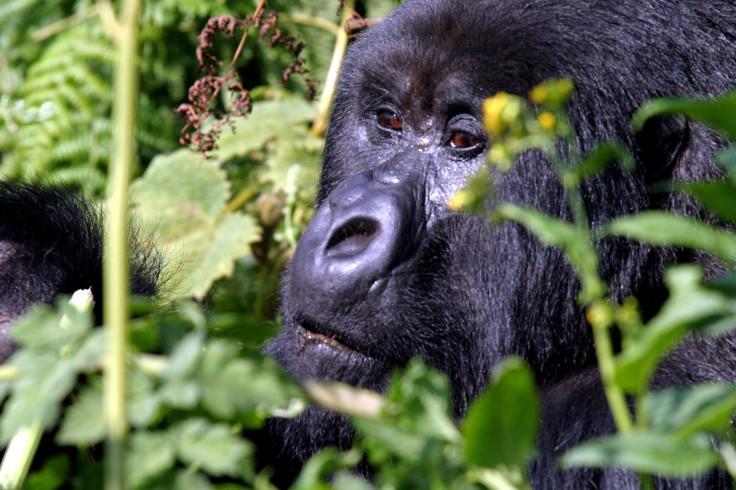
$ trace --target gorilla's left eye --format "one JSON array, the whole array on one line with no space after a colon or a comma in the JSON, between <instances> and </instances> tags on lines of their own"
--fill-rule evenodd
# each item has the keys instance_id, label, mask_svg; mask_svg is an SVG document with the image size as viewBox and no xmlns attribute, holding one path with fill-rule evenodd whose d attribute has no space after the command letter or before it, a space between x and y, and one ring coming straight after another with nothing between
<instances>
[{"instance_id":1,"label":"gorilla's left eye","mask_svg":"<svg viewBox=\"0 0 736 490\"><path fill-rule=\"evenodd\" d=\"M380 110L377 115L377 119L378 123L382 128L394 131L400 131L404 128L401 119L393 112L389 110Z\"/></svg>"},{"instance_id":2,"label":"gorilla's left eye","mask_svg":"<svg viewBox=\"0 0 736 490\"><path fill-rule=\"evenodd\" d=\"M460 131L455 131L451 136L447 144L452 148L465 149L474 147L480 143L479 139L470 134L466 132Z\"/></svg>"}]
</instances>

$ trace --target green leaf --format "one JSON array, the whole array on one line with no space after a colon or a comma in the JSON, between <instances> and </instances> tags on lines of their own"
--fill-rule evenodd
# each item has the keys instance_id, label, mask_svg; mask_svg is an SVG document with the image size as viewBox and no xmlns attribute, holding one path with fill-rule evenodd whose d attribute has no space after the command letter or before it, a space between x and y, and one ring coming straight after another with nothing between
<instances>
[{"instance_id":1,"label":"green leaf","mask_svg":"<svg viewBox=\"0 0 736 490\"><path fill-rule=\"evenodd\" d=\"M68 454L57 454L45 460L42 467L37 471L30 473L24 484L24 488L31 489L54 489L63 488L70 480L69 472L71 467Z\"/></svg>"},{"instance_id":2,"label":"green leaf","mask_svg":"<svg viewBox=\"0 0 736 490\"><path fill-rule=\"evenodd\" d=\"M605 226L604 233L613 236L623 236L636 240L659 246L680 246L704 251L715 255L727 262L733 264L736 259L736 236L726 231L681 215L676 215L663 211L645 211L635 215L625 216L612 221Z\"/></svg>"},{"instance_id":3,"label":"green leaf","mask_svg":"<svg viewBox=\"0 0 736 490\"><path fill-rule=\"evenodd\" d=\"M653 433L631 433L626 435L617 435L608 437L576 447L566 453L560 460L562 468L589 467L608 468L612 467L629 469L634 471L671 477L689 477L706 472L717 465L720 458L714 450L708 437L701 437L682 440L667 434Z\"/></svg>"},{"instance_id":4,"label":"green leaf","mask_svg":"<svg viewBox=\"0 0 736 490\"><path fill-rule=\"evenodd\" d=\"M731 183L736 183L736 147L732 147L718 153L716 156L716 162L722 167L726 170L728 176Z\"/></svg>"},{"instance_id":5,"label":"green leaf","mask_svg":"<svg viewBox=\"0 0 736 490\"><path fill-rule=\"evenodd\" d=\"M40 354L22 350L14 354L12 364L21 370L21 377L14 383L11 394L4 408L0 425L0 440L7 443L15 434L19 428L28 427L37 421L41 422L46 429L53 426L58 418L61 408L61 402L72 389L77 379L77 371L69 360L59 359L51 353Z\"/></svg>"},{"instance_id":6,"label":"green leaf","mask_svg":"<svg viewBox=\"0 0 736 490\"><path fill-rule=\"evenodd\" d=\"M199 299L203 298L216 279L223 277L231 276L234 270L235 260L251 253L250 245L260 237L260 229L253 218L239 213L230 213L219 220L213 234L198 234L191 239L182 241L182 245L188 250L200 250L204 252L195 258L197 265L189 274L187 281L192 287L191 293Z\"/></svg>"},{"instance_id":7,"label":"green leaf","mask_svg":"<svg viewBox=\"0 0 736 490\"><path fill-rule=\"evenodd\" d=\"M154 422L161 409L162 401L158 393L155 392L154 382L149 376L138 370L132 369L128 371L127 392L127 417L131 425L138 428L147 427Z\"/></svg>"},{"instance_id":8,"label":"green leaf","mask_svg":"<svg viewBox=\"0 0 736 490\"><path fill-rule=\"evenodd\" d=\"M239 437L237 430L224 424L213 424L203 419L188 419L172 429L171 433L176 439L177 452L181 461L195 468L201 468L208 473L217 476L244 476L253 475L253 447L249 442Z\"/></svg>"},{"instance_id":9,"label":"green leaf","mask_svg":"<svg viewBox=\"0 0 736 490\"><path fill-rule=\"evenodd\" d=\"M305 203L313 198L319 180L321 156L324 143L322 139L311 137L300 139L283 141L266 160L266 167L259 177L259 181L272 185L273 190L277 192L285 191L287 186L297 186L296 193Z\"/></svg>"},{"instance_id":10,"label":"green leaf","mask_svg":"<svg viewBox=\"0 0 736 490\"><path fill-rule=\"evenodd\" d=\"M736 91L715 99L701 100L694 100L686 98L655 99L640 107L634 115L631 124L635 131L641 130L647 120L655 116L671 114L681 114L688 118L697 120L725 133L732 140L736 140L736 118L732 117L736 109Z\"/></svg>"},{"instance_id":11,"label":"green leaf","mask_svg":"<svg viewBox=\"0 0 736 490\"><path fill-rule=\"evenodd\" d=\"M729 181L721 181L717 182L690 182L677 184L676 188L686 192L694 196L710 211L723 220L732 222L736 221L736 184Z\"/></svg>"},{"instance_id":12,"label":"green leaf","mask_svg":"<svg viewBox=\"0 0 736 490\"><path fill-rule=\"evenodd\" d=\"M730 428L730 420L736 410L736 390L733 385L714 383L709 383L681 388L674 388L653 392L647 395L643 403L643 408L652 430L672 434L678 437L687 437L698 432L724 432Z\"/></svg>"},{"instance_id":13,"label":"green leaf","mask_svg":"<svg viewBox=\"0 0 736 490\"><path fill-rule=\"evenodd\" d=\"M500 217L520 223L532 232L541 243L561 249L567 257L570 263L577 273L583 286L578 300L586 304L605 294L607 287L599 278L597 267L598 262L596 251L587 232L566 221L540 213L539 211L510 204L504 204L497 209L496 213Z\"/></svg>"},{"instance_id":14,"label":"green leaf","mask_svg":"<svg viewBox=\"0 0 736 490\"><path fill-rule=\"evenodd\" d=\"M196 370L200 359L204 351L204 341L205 333L202 331L192 331L182 340L179 343L171 354L166 369L163 374L163 377L168 379L187 378L191 376Z\"/></svg>"},{"instance_id":15,"label":"green leaf","mask_svg":"<svg viewBox=\"0 0 736 490\"><path fill-rule=\"evenodd\" d=\"M81 311L68 303L68 297L59 297L56 310L44 305L35 306L33 310L14 325L10 333L13 339L23 346L43 350L54 350L66 345L73 344L83 339L92 327L92 317L90 312ZM65 315L68 319L62 328L60 324L61 320Z\"/></svg>"},{"instance_id":16,"label":"green leaf","mask_svg":"<svg viewBox=\"0 0 736 490\"><path fill-rule=\"evenodd\" d=\"M437 371L425 365L421 358L412 358L402 373L394 376L385 396L384 409L393 411L401 410L396 424L406 429L411 433L446 441L458 441L460 436L452 417L452 409L449 399L449 386L444 376ZM395 408L387 408L393 404Z\"/></svg>"},{"instance_id":17,"label":"green leaf","mask_svg":"<svg viewBox=\"0 0 736 490\"><path fill-rule=\"evenodd\" d=\"M170 277L169 283L178 285L176 293L193 295L201 300L216 279L232 274L235 260L250 253L250 244L260 238L260 229L252 218L237 212L223 215L230 195L230 187L226 173L211 160L204 160L202 156L187 150L180 150L174 153L154 158L143 176L131 185L131 194L144 224L158 239L165 251L173 256L165 263L167 269L165 275Z\"/></svg>"},{"instance_id":18,"label":"green leaf","mask_svg":"<svg viewBox=\"0 0 736 490\"><path fill-rule=\"evenodd\" d=\"M368 454L368 460L375 465L381 465L396 458L409 465L419 465L423 457L426 439L410 431L403 429L395 423L382 420L357 417L351 419L361 435L361 441Z\"/></svg>"},{"instance_id":19,"label":"green leaf","mask_svg":"<svg viewBox=\"0 0 736 490\"><path fill-rule=\"evenodd\" d=\"M341 469L349 469L360 463L362 454L358 451L353 450L348 452L342 453L335 448L330 447L322 450L311 457L302 468L296 480L291 486L291 490L326 490L330 488L347 488L342 486L336 485L333 487L327 484L327 483L336 472ZM365 489L367 487L355 487L356 482L348 482L351 488L361 488Z\"/></svg>"},{"instance_id":20,"label":"green leaf","mask_svg":"<svg viewBox=\"0 0 736 490\"><path fill-rule=\"evenodd\" d=\"M573 168L568 172L573 178L572 183L577 183L588 177L599 173L605 169L612 161L618 160L625 169L633 169L635 165L634 161L626 146L612 141L600 144L587 154L580 165Z\"/></svg>"},{"instance_id":21,"label":"green leaf","mask_svg":"<svg viewBox=\"0 0 736 490\"><path fill-rule=\"evenodd\" d=\"M175 461L175 449L174 442L168 433L154 432L134 432L129 439L129 447L126 453L127 483L134 488L154 477L173 468Z\"/></svg>"},{"instance_id":22,"label":"green leaf","mask_svg":"<svg viewBox=\"0 0 736 490\"><path fill-rule=\"evenodd\" d=\"M695 266L679 266L670 268L665 275L665 281L670 292L670 297L655 317L650 320L639 337L623 352L615 360L615 380L620 387L632 393L643 393L651 376L664 353L684 336L688 328L706 330L715 323L734 316L733 302L717 290L701 286L702 270Z\"/></svg>"},{"instance_id":23,"label":"green leaf","mask_svg":"<svg viewBox=\"0 0 736 490\"><path fill-rule=\"evenodd\" d=\"M359 431L362 445L366 450L369 462L379 465L397 458L403 462L393 470L403 474L419 471L424 474L423 481L425 486L434 473L441 470L450 471L451 461L444 449L459 444L460 434L453 422L447 382L440 373L426 366L420 358L412 358L403 372L394 373L385 397L385 401L378 417L352 416L351 420Z\"/></svg>"},{"instance_id":24,"label":"green leaf","mask_svg":"<svg viewBox=\"0 0 736 490\"><path fill-rule=\"evenodd\" d=\"M472 404L462 424L462 432L465 442L464 450L467 461L476 465L491 468L501 465L526 467L534 453L537 435L540 427L540 415L539 400L533 374L530 370L520 359L510 358L503 362L495 372L493 381Z\"/></svg>"},{"instance_id":25,"label":"green leaf","mask_svg":"<svg viewBox=\"0 0 736 490\"><path fill-rule=\"evenodd\" d=\"M280 100L270 100L254 102L251 114L246 118L239 118L235 123L234 130L225 129L218 140L216 149L211 153L216 160L228 160L233 158L246 156L251 152L264 146L268 141L276 139L283 140L292 140L307 136L308 127L306 123L313 120L317 117L317 106L313 103L300 98L293 97Z\"/></svg>"},{"instance_id":26,"label":"green leaf","mask_svg":"<svg viewBox=\"0 0 736 490\"><path fill-rule=\"evenodd\" d=\"M56 437L58 444L88 446L101 442L106 435L103 405L103 397L101 384L97 382L82 391L72 405L66 409L60 430Z\"/></svg>"}]
</instances>

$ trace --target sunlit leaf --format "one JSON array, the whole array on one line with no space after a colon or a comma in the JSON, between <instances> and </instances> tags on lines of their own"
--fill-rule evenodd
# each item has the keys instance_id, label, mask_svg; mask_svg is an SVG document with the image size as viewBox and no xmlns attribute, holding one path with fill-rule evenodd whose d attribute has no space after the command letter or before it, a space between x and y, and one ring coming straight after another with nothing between
<instances>
[{"instance_id":1,"label":"sunlit leaf","mask_svg":"<svg viewBox=\"0 0 736 490\"><path fill-rule=\"evenodd\" d=\"M540 411L537 390L531 370L519 359L508 359L495 371L493 381L471 406L462 424L466 460L476 465L491 468L501 465L525 467L533 455L540 423Z\"/></svg>"},{"instance_id":2,"label":"sunlit leaf","mask_svg":"<svg viewBox=\"0 0 736 490\"><path fill-rule=\"evenodd\" d=\"M635 131L641 130L647 120L655 116L674 114L681 114L687 117L704 123L727 134L732 140L736 140L736 118L732 117L736 109L736 92L715 99L695 100L684 98L654 99L637 110L632 120L631 124Z\"/></svg>"},{"instance_id":3,"label":"sunlit leaf","mask_svg":"<svg viewBox=\"0 0 736 490\"><path fill-rule=\"evenodd\" d=\"M652 374L663 355L684 336L688 328L697 329L707 329L712 324L734 316L733 301L719 291L701 286L702 271L694 266L678 266L667 271L665 279L671 295L657 314L647 324L639 338L616 358L615 377L617 384L624 389L634 393L643 393Z\"/></svg>"},{"instance_id":4,"label":"sunlit leaf","mask_svg":"<svg viewBox=\"0 0 736 490\"><path fill-rule=\"evenodd\" d=\"M578 446L567 452L560 461L563 468L587 467L615 468L623 468L635 471L673 477L693 476L707 471L715 466L719 460L719 456L714 450L708 437L682 440L670 435L657 433L632 433L627 435L616 435Z\"/></svg>"},{"instance_id":5,"label":"sunlit leaf","mask_svg":"<svg viewBox=\"0 0 736 490\"><path fill-rule=\"evenodd\" d=\"M216 163L188 150L181 150L171 154L156 157L151 163L143 176L131 185L131 195L144 226L157 237L161 248L169 254L166 273L174 290L171 294L188 294L202 299L217 278L232 275L235 259L250 254L250 244L260 238L260 230L252 217L236 212L223 214L230 196L230 184L225 173Z\"/></svg>"},{"instance_id":6,"label":"sunlit leaf","mask_svg":"<svg viewBox=\"0 0 736 490\"><path fill-rule=\"evenodd\" d=\"M662 211L645 211L638 214L622 217L612 221L605 227L605 233L609 235L622 236L654 245L663 246L679 246L701 250L715 255L727 262L732 263L736 260L736 235L691 218Z\"/></svg>"},{"instance_id":7,"label":"sunlit leaf","mask_svg":"<svg viewBox=\"0 0 736 490\"><path fill-rule=\"evenodd\" d=\"M497 211L498 216L520 223L532 232L543 244L560 248L564 252L571 264L575 269L582 283L582 289L579 299L583 302L589 302L605 293L607 287L599 277L597 267L598 262L596 250L586 232L566 221L540 213L539 211L510 204L506 204L499 207Z\"/></svg>"},{"instance_id":8,"label":"sunlit leaf","mask_svg":"<svg viewBox=\"0 0 736 490\"><path fill-rule=\"evenodd\" d=\"M651 393L644 399L643 407L653 431L672 433L679 437L687 437L699 431L716 432L722 432L730 428L730 420L736 410L736 390L734 385L715 383L708 383L689 387L671 388Z\"/></svg>"}]
</instances>

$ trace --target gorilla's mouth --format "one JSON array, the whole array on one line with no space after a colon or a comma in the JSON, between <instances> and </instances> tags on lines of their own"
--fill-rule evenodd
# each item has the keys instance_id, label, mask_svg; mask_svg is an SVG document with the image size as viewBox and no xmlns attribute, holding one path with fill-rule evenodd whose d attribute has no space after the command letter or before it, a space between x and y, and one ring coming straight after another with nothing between
<instances>
[{"instance_id":1,"label":"gorilla's mouth","mask_svg":"<svg viewBox=\"0 0 736 490\"><path fill-rule=\"evenodd\" d=\"M296 332L302 340L299 351L299 355L309 347L324 347L343 356L356 360L371 360L370 356L357 351L334 338L325 334L316 332L317 327L309 323L301 321L296 326Z\"/></svg>"}]
</instances>

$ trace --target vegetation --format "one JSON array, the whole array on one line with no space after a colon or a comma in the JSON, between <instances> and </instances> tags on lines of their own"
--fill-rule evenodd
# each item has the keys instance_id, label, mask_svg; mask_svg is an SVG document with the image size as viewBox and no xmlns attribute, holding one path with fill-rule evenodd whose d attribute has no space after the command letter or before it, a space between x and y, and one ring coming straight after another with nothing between
<instances>
[{"instance_id":1,"label":"vegetation","mask_svg":"<svg viewBox=\"0 0 736 490\"><path fill-rule=\"evenodd\" d=\"M309 84L285 73L299 57L328 94L348 38L339 26L351 11L336 0L278 0L267 5L279 14L277 28L305 43L303 51L259 41L255 25L240 51L241 30L212 36L208 53L224 64L202 74L195 52L198 31L212 17L244 18L264 8L262 1L122 1L119 14L109 2L8 0L0 8L0 171L5 177L59 181L105 203L109 213L111 257L105 268L109 283L126 284L124 235L130 203L143 232L153 234L166 254L167 295L156 304L129 297L124 287L108 288L104 328L94 328L87 297L60 300L56 308L38 307L12 330L21 348L0 370L0 442L10 444L0 467L0 486L38 488L105 486L109 488L271 488L268 469L256 472L253 443L243 435L269 416L295 416L310 400L350 415L360 435L349 452L327 449L309 460L295 488L425 488L524 488L539 425L539 404L532 374L517 358L504 362L461 422L453 420L446 380L417 359L395 375L384 396L334 384L295 384L259 349L278 327L276 294L279 277L308 219L318 172L327 97L311 102ZM732 265L736 257L735 235L685 218L653 212L622 218L598 229L589 229L575 184L616 160L625 165L630 157L611 143L562 166L555 142L562 138L572 148L564 106L573 84L557 80L542 85L529 94L540 110L519 98L500 93L485 105L486 129L497 136L489 164L508 169L518 151L542 149L556 165L576 216L570 224L519 206L502 205L493 218L519 221L547 244L563 249L583 284L580 299L595 333L600 369L619 434L575 448L562 459L563 466L623 466L639 473L645 486L650 474L688 475L719 466L736 477L736 457L729 420L736 409L736 392L731 385L713 384L649 392L649 381L660 358L691 330L721 336L736 326L736 275L732 272L705 284L697 266L672 268L667 275L671 296L660 312L644 325L634 301L611 303L597 271L596 239L624 235L655 244L698 248ZM207 156L176 146L183 123L174 116L198 74L226 78L204 109L216 111L190 120L189 131L219 131L214 149L206 146ZM711 125L736 139L736 95L715 102L655 101L641 109L632 123L637 127L654 114L677 112ZM725 222L736 222L736 151L727 150L718 157L729 177L722 182L680 184ZM483 171L449 204L470 209L480 206L490 182ZM355 5L366 19L381 17L396 4L393 0L373 0ZM365 457L377 469L374 483L361 481L348 470ZM612 351L610 334L615 325L623 336L621 353ZM243 118L215 119L233 109L250 114ZM347 402L330 402L336 390ZM635 400L633 418L624 397Z\"/></svg>"}]
</instances>

